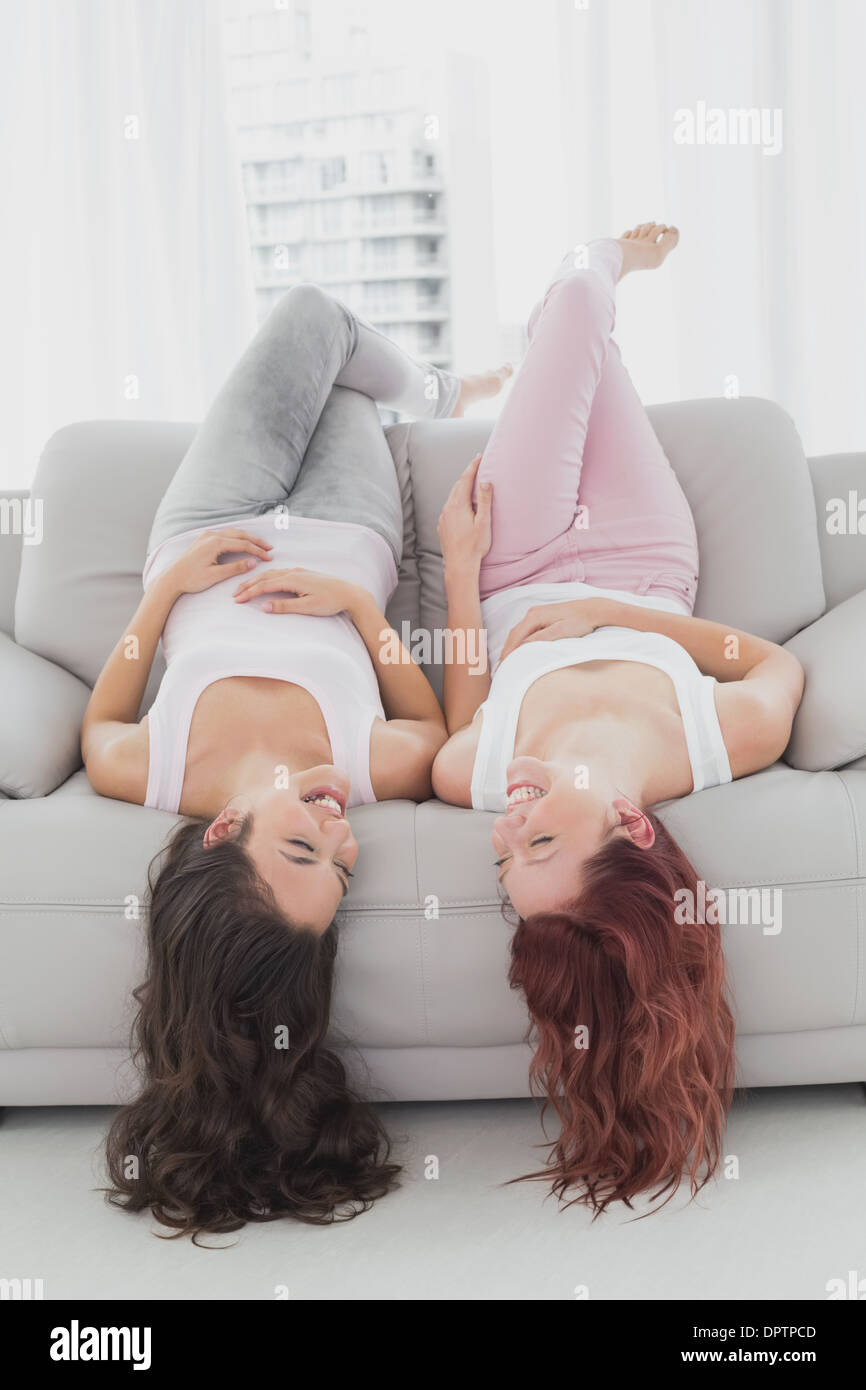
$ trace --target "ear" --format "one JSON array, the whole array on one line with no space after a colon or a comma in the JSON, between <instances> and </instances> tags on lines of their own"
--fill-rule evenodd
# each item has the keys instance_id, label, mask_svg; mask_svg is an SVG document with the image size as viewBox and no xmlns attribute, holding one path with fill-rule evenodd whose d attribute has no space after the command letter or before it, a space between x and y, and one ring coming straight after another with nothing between
<instances>
[{"instance_id":1,"label":"ear","mask_svg":"<svg viewBox=\"0 0 866 1390\"><path fill-rule=\"evenodd\" d=\"M626 833L633 843L642 849L648 849L654 844L655 834L652 824L644 812L632 802L624 797L618 797L613 802L613 807L619 817L619 825Z\"/></svg>"},{"instance_id":2,"label":"ear","mask_svg":"<svg viewBox=\"0 0 866 1390\"><path fill-rule=\"evenodd\" d=\"M206 829L203 840L204 848L211 848L220 843L237 838L243 825L244 817L240 811L233 807L227 807L219 815Z\"/></svg>"}]
</instances>

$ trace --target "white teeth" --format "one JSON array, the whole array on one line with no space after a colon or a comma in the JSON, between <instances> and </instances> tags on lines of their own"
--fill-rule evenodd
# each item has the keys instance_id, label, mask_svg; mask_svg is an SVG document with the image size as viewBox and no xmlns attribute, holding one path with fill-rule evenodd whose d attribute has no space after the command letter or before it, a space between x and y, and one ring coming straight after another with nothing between
<instances>
[{"instance_id":1,"label":"white teeth","mask_svg":"<svg viewBox=\"0 0 866 1390\"><path fill-rule=\"evenodd\" d=\"M342 816L343 812L341 805L336 799L327 794L323 794L316 796L308 796L304 798L305 802L320 805L326 807L335 811L338 815Z\"/></svg>"},{"instance_id":2,"label":"white teeth","mask_svg":"<svg viewBox=\"0 0 866 1390\"><path fill-rule=\"evenodd\" d=\"M544 789L537 787L532 787L522 786L515 789L508 798L506 806L510 807L519 803L542 798L547 794Z\"/></svg>"}]
</instances>

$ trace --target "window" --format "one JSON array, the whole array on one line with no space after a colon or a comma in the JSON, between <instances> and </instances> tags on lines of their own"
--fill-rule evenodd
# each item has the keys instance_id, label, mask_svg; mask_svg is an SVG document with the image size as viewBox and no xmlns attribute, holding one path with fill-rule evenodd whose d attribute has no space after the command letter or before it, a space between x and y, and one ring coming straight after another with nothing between
<instances>
[{"instance_id":1,"label":"window","mask_svg":"<svg viewBox=\"0 0 866 1390\"><path fill-rule=\"evenodd\" d=\"M436 194L415 194L413 198L413 219L416 223L435 222L438 216L438 199Z\"/></svg>"},{"instance_id":2,"label":"window","mask_svg":"<svg viewBox=\"0 0 866 1390\"><path fill-rule=\"evenodd\" d=\"M439 351L442 340L441 325L437 323L420 323L418 327L417 340L419 355L431 355Z\"/></svg>"},{"instance_id":3,"label":"window","mask_svg":"<svg viewBox=\"0 0 866 1390\"><path fill-rule=\"evenodd\" d=\"M441 282L434 280L419 280L416 287L416 300L418 309L422 311L440 308L442 304L441 287Z\"/></svg>"},{"instance_id":4,"label":"window","mask_svg":"<svg viewBox=\"0 0 866 1390\"><path fill-rule=\"evenodd\" d=\"M326 76L322 80L322 100L323 108L326 113L336 113L348 111L356 104L356 79L353 73Z\"/></svg>"},{"instance_id":5,"label":"window","mask_svg":"<svg viewBox=\"0 0 866 1390\"><path fill-rule=\"evenodd\" d=\"M415 150L413 154L413 176L420 180L432 177L436 171L436 160L434 152Z\"/></svg>"},{"instance_id":6,"label":"window","mask_svg":"<svg viewBox=\"0 0 866 1390\"><path fill-rule=\"evenodd\" d=\"M319 247L319 268L322 275L330 276L348 273L348 245L344 240L331 243L327 243Z\"/></svg>"},{"instance_id":7,"label":"window","mask_svg":"<svg viewBox=\"0 0 866 1390\"><path fill-rule=\"evenodd\" d=\"M335 156L321 162L319 166L319 185L323 191L328 191L336 188L346 182L346 162L343 156Z\"/></svg>"},{"instance_id":8,"label":"window","mask_svg":"<svg viewBox=\"0 0 866 1390\"><path fill-rule=\"evenodd\" d=\"M368 253L368 262L371 269L378 271L397 270L399 255L399 238L378 238L367 242Z\"/></svg>"},{"instance_id":9,"label":"window","mask_svg":"<svg viewBox=\"0 0 866 1390\"><path fill-rule=\"evenodd\" d=\"M343 214L344 210L342 201L336 201L316 204L315 212L316 228L320 234L329 235L338 233L343 230Z\"/></svg>"}]
</instances>

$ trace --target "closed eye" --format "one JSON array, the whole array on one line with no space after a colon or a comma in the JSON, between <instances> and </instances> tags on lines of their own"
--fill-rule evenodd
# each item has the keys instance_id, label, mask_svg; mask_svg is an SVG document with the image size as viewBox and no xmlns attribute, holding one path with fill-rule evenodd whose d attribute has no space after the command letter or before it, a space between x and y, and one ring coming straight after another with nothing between
<instances>
[{"instance_id":1,"label":"closed eye","mask_svg":"<svg viewBox=\"0 0 866 1390\"><path fill-rule=\"evenodd\" d=\"M556 837L548 835L536 836L530 843L529 848L534 848L552 842ZM512 857L509 853L493 861L494 867L500 869Z\"/></svg>"},{"instance_id":2,"label":"closed eye","mask_svg":"<svg viewBox=\"0 0 866 1390\"><path fill-rule=\"evenodd\" d=\"M354 874L343 864L335 863L334 867L341 882L343 897L348 893L348 884L347 880L353 878ZM311 856L315 854L314 847L302 839L293 838L288 840L289 844L305 849ZM290 855L284 855L289 861L303 865L315 864L320 861L312 858ZM345 875L345 879L341 876Z\"/></svg>"}]
</instances>

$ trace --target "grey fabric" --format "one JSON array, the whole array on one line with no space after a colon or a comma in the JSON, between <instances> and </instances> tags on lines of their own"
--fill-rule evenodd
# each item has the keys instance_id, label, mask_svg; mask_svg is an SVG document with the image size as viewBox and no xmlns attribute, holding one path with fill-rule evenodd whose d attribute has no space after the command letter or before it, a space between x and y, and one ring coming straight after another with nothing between
<instances>
[{"instance_id":1,"label":"grey fabric","mask_svg":"<svg viewBox=\"0 0 866 1390\"><path fill-rule=\"evenodd\" d=\"M421 416L448 415L456 403L460 379L435 367L412 360L389 339L316 285L300 283L285 294L266 319L219 392L157 510L148 550L180 532L260 514L279 504L295 515L364 524L384 536L399 564L402 545L399 494L391 461L372 401ZM355 395L328 400L334 387L349 388ZM434 387L432 397L424 396L427 381Z\"/></svg>"},{"instance_id":2,"label":"grey fabric","mask_svg":"<svg viewBox=\"0 0 866 1390\"><path fill-rule=\"evenodd\" d=\"M92 686L139 601L147 540L157 506L196 430L193 424L101 421L67 426L50 438L40 459L32 490L44 500L42 545L23 547L15 610L15 637L20 644L64 667ZM142 708L148 709L165 669L158 660Z\"/></svg>"},{"instance_id":3,"label":"grey fabric","mask_svg":"<svg viewBox=\"0 0 866 1390\"><path fill-rule=\"evenodd\" d=\"M780 407L761 399L743 398L737 401L714 399L651 407L647 413L682 486L695 516L701 570L694 615L725 622L780 643L822 614L825 608L813 491L800 439L789 416Z\"/></svg>"},{"instance_id":4,"label":"grey fabric","mask_svg":"<svg viewBox=\"0 0 866 1390\"><path fill-rule=\"evenodd\" d=\"M693 509L700 547L700 577L695 614L720 620L776 641L784 641L823 613L824 605L814 499L807 463L793 425L783 411L764 400L742 399L738 401L693 401L649 408L649 417ZM412 424L409 442L421 593L422 624L443 626L446 609L436 524L449 488L476 451L483 450L490 428L489 422L467 420Z\"/></svg>"},{"instance_id":5,"label":"grey fabric","mask_svg":"<svg viewBox=\"0 0 866 1390\"><path fill-rule=\"evenodd\" d=\"M436 1101L509 1098L527 1096L530 1048L524 1043L497 1047L433 1047L341 1049L346 1067L361 1090L377 1100ZM79 1048L65 1047L0 1050L0 1095L7 1106L112 1105L132 1099L139 1083L125 1048ZM840 1029L738 1035L736 1084L745 1087L829 1084L861 1081L866 1053L866 1026Z\"/></svg>"},{"instance_id":6,"label":"grey fabric","mask_svg":"<svg viewBox=\"0 0 866 1390\"><path fill-rule=\"evenodd\" d=\"M490 816L430 802L419 807L395 802L356 809L351 816L362 850L340 927L341 937L332 1035L371 1053L447 1048L468 1052L516 1048L525 1041L528 1024L522 1000L507 984L509 925L501 916L489 843ZM727 926L723 932L739 1029L744 1035L840 1029L866 1024L866 897L861 826L866 822L866 776L803 773L778 765L757 776L661 807L661 815L707 882L715 886L779 889L782 916L779 934L766 935L758 925ZM178 818L84 794L0 805L4 900L0 917L0 1040L6 1049L122 1048L130 1021L130 993L141 973L146 869ZM423 1071L418 1070L418 1096L425 1095Z\"/></svg>"},{"instance_id":7,"label":"grey fabric","mask_svg":"<svg viewBox=\"0 0 866 1390\"><path fill-rule=\"evenodd\" d=\"M785 644L802 663L806 676L804 695L795 718L791 741L784 757L794 767L810 770L841 767L866 754L866 589L841 603Z\"/></svg>"},{"instance_id":8,"label":"grey fabric","mask_svg":"<svg viewBox=\"0 0 866 1390\"><path fill-rule=\"evenodd\" d=\"M7 634L0 634L0 789L9 797L40 797L49 794L70 776L81 763L79 737L82 718L90 695L89 688L69 672L19 646Z\"/></svg>"},{"instance_id":9,"label":"grey fabric","mask_svg":"<svg viewBox=\"0 0 866 1390\"><path fill-rule=\"evenodd\" d=\"M0 515L10 518L0 529L0 632L12 635L14 628L14 604L22 547L22 532L14 525L15 507L21 507L28 494L24 491L11 489L0 492Z\"/></svg>"},{"instance_id":10,"label":"grey fabric","mask_svg":"<svg viewBox=\"0 0 866 1390\"><path fill-rule=\"evenodd\" d=\"M526 1094L528 1018L506 979L510 926L501 916L489 842L490 816L430 802L418 807L396 801L351 812L361 852L342 921L332 1038L370 1092L414 1099ZM710 886L780 891L783 929L770 936L754 925L724 928L738 1025L738 1078L747 1085L845 1081L866 1077L866 757L860 768L839 773L796 770L782 763L760 774L659 808L664 820ZM149 863L177 819L164 813L98 798L80 769L45 798L0 801L0 1104L111 1103L133 1084L126 1051L131 989L141 976L143 920L138 916ZM805 737L818 738L831 761L856 743L860 712L821 684L824 643L832 665L847 639L853 651L863 630L862 597L823 618L816 509L805 462L788 418L765 402L686 402L652 410L650 415L696 512L703 553L699 608L709 615L786 640L801 628L815 664ZM99 423L62 429L48 444L36 478L45 507L43 544L22 549L16 621L18 640L90 682L136 604L149 528L161 495L194 437L193 425ZM387 432L403 507L404 556L389 616L414 626L434 626L445 618L435 520L452 480L486 440L490 422L449 420L394 426ZM12 715L26 744L29 712Z\"/></svg>"},{"instance_id":11,"label":"grey fabric","mask_svg":"<svg viewBox=\"0 0 866 1390\"><path fill-rule=\"evenodd\" d=\"M827 606L833 607L866 587L866 453L850 453L820 457L809 462L816 503L819 542Z\"/></svg>"}]
</instances>

